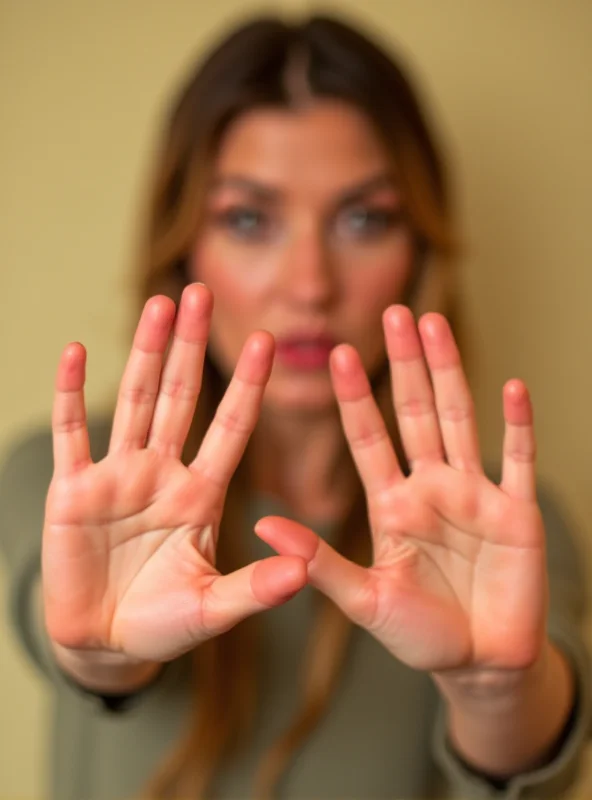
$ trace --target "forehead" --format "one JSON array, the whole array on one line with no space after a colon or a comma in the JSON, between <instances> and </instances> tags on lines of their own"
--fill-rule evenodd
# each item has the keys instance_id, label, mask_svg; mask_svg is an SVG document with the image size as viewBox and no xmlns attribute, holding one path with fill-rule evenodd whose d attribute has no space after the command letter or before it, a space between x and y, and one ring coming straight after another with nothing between
<instances>
[{"instance_id":1,"label":"forehead","mask_svg":"<svg viewBox=\"0 0 592 800\"><path fill-rule=\"evenodd\" d=\"M248 112L232 123L221 141L215 165L216 179L231 175L240 175L281 187L287 190L334 191L368 179L369 175L388 171L391 164L385 150L365 115L352 106L336 101L317 101L298 110L266 109Z\"/></svg>"}]
</instances>

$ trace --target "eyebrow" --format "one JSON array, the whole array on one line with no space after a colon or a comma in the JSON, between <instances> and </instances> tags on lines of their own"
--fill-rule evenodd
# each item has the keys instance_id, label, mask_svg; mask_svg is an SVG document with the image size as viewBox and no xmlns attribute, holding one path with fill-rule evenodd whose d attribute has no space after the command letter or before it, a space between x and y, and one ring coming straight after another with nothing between
<instances>
[{"instance_id":1,"label":"eyebrow","mask_svg":"<svg viewBox=\"0 0 592 800\"><path fill-rule=\"evenodd\" d=\"M215 180L211 188L215 192L225 188L234 188L245 191L257 196L263 201L268 202L281 198L281 190L249 178L238 175L231 175Z\"/></svg>"},{"instance_id":2,"label":"eyebrow","mask_svg":"<svg viewBox=\"0 0 592 800\"><path fill-rule=\"evenodd\" d=\"M226 188L234 188L251 193L263 202L269 203L279 200L283 194L280 189L247 177L239 175L230 175L217 179L211 187L214 192ZM398 189L392 174L385 172L381 172L345 190L341 193L337 202L338 207L348 206L357 203L372 192L385 188Z\"/></svg>"},{"instance_id":3,"label":"eyebrow","mask_svg":"<svg viewBox=\"0 0 592 800\"><path fill-rule=\"evenodd\" d=\"M396 189L397 185L392 175L386 171L378 174L347 190L341 195L338 204L340 207L354 204L365 198L370 193L383 189Z\"/></svg>"}]
</instances>

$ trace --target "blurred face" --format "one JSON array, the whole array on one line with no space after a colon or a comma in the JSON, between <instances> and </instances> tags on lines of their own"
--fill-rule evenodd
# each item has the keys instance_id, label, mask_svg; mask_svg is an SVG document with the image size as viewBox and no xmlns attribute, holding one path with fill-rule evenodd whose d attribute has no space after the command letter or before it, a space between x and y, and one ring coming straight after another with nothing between
<instances>
[{"instance_id":1,"label":"blurred face","mask_svg":"<svg viewBox=\"0 0 592 800\"><path fill-rule=\"evenodd\" d=\"M264 403L278 410L322 410L335 404L328 371L329 350L344 341L357 348L368 373L372 375L385 357L381 311L401 298L413 261L412 237L404 218L402 199L387 156L366 118L354 108L335 101L320 101L300 111L258 110L243 115L228 129L219 149L203 225L192 259L192 277L208 285L215 299L210 342L211 352L222 372L230 376L247 336L254 330L267 329L276 338L276 356Z\"/></svg>"}]
</instances>

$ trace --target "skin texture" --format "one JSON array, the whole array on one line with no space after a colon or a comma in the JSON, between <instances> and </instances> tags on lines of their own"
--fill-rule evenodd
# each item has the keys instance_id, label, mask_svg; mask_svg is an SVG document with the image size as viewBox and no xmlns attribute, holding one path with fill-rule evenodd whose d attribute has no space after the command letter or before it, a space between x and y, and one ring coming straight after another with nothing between
<instances>
[{"instance_id":1,"label":"skin texture","mask_svg":"<svg viewBox=\"0 0 592 800\"><path fill-rule=\"evenodd\" d=\"M306 576L302 558L289 556L269 559L222 577L215 569L215 549L226 484L241 456L250 430L255 422L273 356L273 342L268 333L254 333L246 343L222 405L194 461L186 468L178 458L194 409L212 305L211 293L196 285L186 288L176 322L172 349L163 370L162 358L174 321L174 303L160 296L146 303L120 389L108 457L95 465L90 459L82 393L85 354L81 345L73 344L65 350L58 371L54 418L55 474L49 491L43 549L44 589L47 626L51 637L64 648L110 652L137 660L167 661L225 630L249 614L280 603L304 585Z\"/></svg>"},{"instance_id":2,"label":"skin texture","mask_svg":"<svg viewBox=\"0 0 592 800\"><path fill-rule=\"evenodd\" d=\"M278 338L295 331L328 332L337 342L348 342L358 350L366 369L372 373L384 358L384 339L380 322L383 309L400 298L411 268L413 246L411 233L402 216L403 200L397 188L387 156L364 116L337 102L325 102L300 112L262 111L249 113L237 120L223 140L217 163L215 187L209 198L207 223L195 247L192 277L205 283L215 296L210 343L217 360L229 375L248 333L262 327ZM265 408L295 412L334 412L335 401L328 369L296 373L276 361L265 393ZM393 214L393 222L365 220L368 212ZM232 227L224 218L229 213L245 210ZM255 185L252 190L238 182L242 177ZM347 203L347 198L357 192L358 196Z\"/></svg>"},{"instance_id":3,"label":"skin texture","mask_svg":"<svg viewBox=\"0 0 592 800\"><path fill-rule=\"evenodd\" d=\"M196 243L192 261L193 277L209 286L215 298L209 347L223 372L230 374L243 342L252 330L263 327L278 338L297 331L326 332L338 342L348 342L358 350L365 368L372 373L386 356L380 314L389 303L399 300L409 279L413 257L413 238L392 164L363 114L339 102L325 101L294 112L266 110L243 115L231 126L221 144L204 227ZM345 444L328 369L297 371L276 360L265 393L261 415L252 443L255 487L283 498L294 514L329 520L339 515L351 485L351 475L341 474Z\"/></svg>"},{"instance_id":4,"label":"skin texture","mask_svg":"<svg viewBox=\"0 0 592 800\"><path fill-rule=\"evenodd\" d=\"M58 369L53 421L56 470L48 498L43 545L44 596L47 625L61 665L83 684L99 689L126 690L148 681L160 665L231 627L241 618L283 602L310 581L403 662L431 673L449 705L452 737L463 756L483 771L502 776L536 765L545 757L569 712L573 691L570 668L546 639L547 586L544 529L535 494L535 440L528 388L516 379L503 388L505 431L502 481L498 487L485 476L481 464L473 403L454 338L444 317L431 313L416 322L408 309L398 304L413 260L413 239L389 161L363 116L339 103L320 102L298 112L256 112L237 120L222 142L204 224L193 253L193 278L207 284L187 287L176 317L172 301L160 296L147 302L121 384L109 454L98 464L91 463L83 397L85 350L79 343L66 347ZM367 570L347 561L311 530L287 518L265 518L255 529L279 554L227 576L215 569L215 548L226 488L251 434L255 456L255 485L282 497L295 513L335 519L348 484L338 467L346 445L350 448L367 496L375 562ZM179 458L199 393L203 359L208 340L214 357L231 382L213 423L192 463L184 467ZM294 331L325 332L339 343L325 368L293 369L274 357L274 340ZM404 477L369 388L368 376L389 356L394 405L411 474Z\"/></svg>"},{"instance_id":5,"label":"skin texture","mask_svg":"<svg viewBox=\"0 0 592 800\"><path fill-rule=\"evenodd\" d=\"M372 633L393 655L415 668L430 671L451 706L452 735L465 758L486 772L504 776L538 764L558 734L572 702L571 676L564 659L546 640L547 587L543 523L536 503L534 462L535 444L531 403L526 386L516 379L507 383L503 392L505 431L502 481L498 487L485 476L480 462L473 405L454 338L443 316L426 314L417 327L408 309L398 306L387 309L383 319L391 369L393 397L403 445L411 467L410 477L404 477L372 395L358 355L351 347L341 346L332 353L331 371L344 429L367 494L375 563L368 570L346 560L309 529L283 518L263 518L255 531L279 553L302 556L308 563L309 581L329 596L352 620Z\"/></svg>"}]
</instances>

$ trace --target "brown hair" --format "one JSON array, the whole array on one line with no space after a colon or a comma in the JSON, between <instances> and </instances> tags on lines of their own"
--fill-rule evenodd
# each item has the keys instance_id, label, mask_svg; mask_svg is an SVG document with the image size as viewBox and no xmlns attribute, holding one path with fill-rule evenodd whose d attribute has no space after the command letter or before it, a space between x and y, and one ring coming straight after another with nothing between
<instances>
[{"instance_id":1,"label":"brown hair","mask_svg":"<svg viewBox=\"0 0 592 800\"><path fill-rule=\"evenodd\" d=\"M360 32L335 19L317 16L292 24L266 16L235 29L198 67L172 107L156 160L140 262L141 301L161 292L177 302L188 279L186 266L196 238L211 169L221 137L231 122L247 110L264 107L292 108L299 103L303 86L307 97L340 99L365 112L394 160L416 243L417 265L405 300L417 309L427 305L448 311L450 260L455 248L447 182L441 158L416 97L402 68ZM249 620L195 650L193 656L196 705L186 734L150 782L144 797L202 797L224 758L246 736L256 703L256 621ZM320 597L318 612L310 637L302 684L302 705L292 724L263 760L257 778L256 797L270 796L290 758L325 713L346 654L350 624L333 604ZM219 542L218 567L223 573L240 565L236 532L240 527L249 489L248 450L228 489ZM365 500L360 483L336 535L337 548L349 558L368 564L371 558ZM187 458L193 456L224 392L226 382L210 357L206 357L202 394L186 446ZM387 365L373 380L375 392L396 443Z\"/></svg>"}]
</instances>

